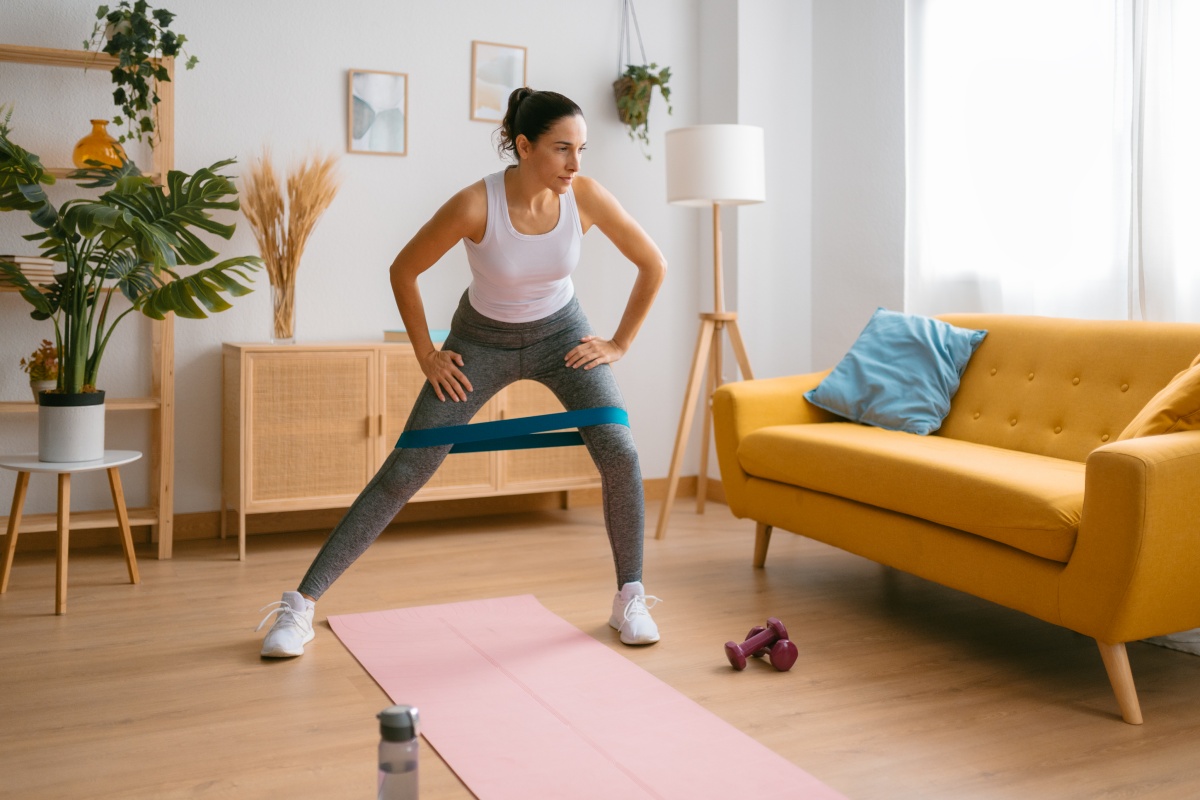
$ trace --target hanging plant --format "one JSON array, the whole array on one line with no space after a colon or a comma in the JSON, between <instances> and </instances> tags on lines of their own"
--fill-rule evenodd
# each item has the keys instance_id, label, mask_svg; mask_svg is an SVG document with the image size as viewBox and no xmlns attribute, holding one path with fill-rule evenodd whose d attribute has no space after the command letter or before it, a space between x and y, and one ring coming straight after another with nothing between
<instances>
[{"instance_id":1,"label":"hanging plant","mask_svg":"<svg viewBox=\"0 0 1200 800\"><path fill-rule=\"evenodd\" d=\"M630 128L629 135L631 140L638 139L645 145L649 145L648 129L648 119L653 87L658 86L663 99L667 104L667 112L671 113L669 80L670 76L670 67L665 67L658 71L658 64L652 63L648 65L628 65L624 73L613 85L619 115L622 122Z\"/></svg>"},{"instance_id":2,"label":"hanging plant","mask_svg":"<svg viewBox=\"0 0 1200 800\"><path fill-rule=\"evenodd\" d=\"M112 98L119 112L113 119L114 124L127 130L118 139L123 143L129 140L148 141L151 147L156 146L157 112L160 99L157 93L157 83L171 81L166 67L154 60L181 55L187 37L169 30L175 15L166 9L150 7L146 0L123 1L114 9L102 4L96 11L96 22L90 39L84 42L84 48L117 57L119 63L110 71L115 88ZM195 56L186 57L185 67L190 70L199 62Z\"/></svg>"},{"instance_id":3,"label":"hanging plant","mask_svg":"<svg viewBox=\"0 0 1200 800\"><path fill-rule=\"evenodd\" d=\"M649 111L654 87L657 86L667 107L667 113L671 113L669 80L671 76L670 67L659 68L657 63L647 63L645 52L632 0L623 0L623 16L618 61L619 77L612 83L619 117L622 123L629 127L630 141L640 140L644 156L649 160L650 156L644 148L649 145ZM636 34L642 61L641 65L632 63L630 29Z\"/></svg>"}]
</instances>

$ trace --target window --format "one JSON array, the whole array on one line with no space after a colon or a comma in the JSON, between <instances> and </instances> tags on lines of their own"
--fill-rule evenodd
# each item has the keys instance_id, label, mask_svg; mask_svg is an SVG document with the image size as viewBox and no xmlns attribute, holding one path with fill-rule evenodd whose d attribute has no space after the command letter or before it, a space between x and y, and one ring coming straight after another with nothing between
<instances>
[{"instance_id":1,"label":"window","mask_svg":"<svg viewBox=\"0 0 1200 800\"><path fill-rule=\"evenodd\" d=\"M1176 96L1200 97L1200 59L1193 48L1167 46L1186 29L1192 42L1200 31L1200 10L1186 0L974 0L909 0L907 7L906 141L907 146L906 303L913 312L979 311L1112 318L1148 316L1200 320L1196 276L1200 268L1200 240L1169 222L1174 218L1198 219L1200 198L1195 189L1200 175L1200 122L1191 103L1174 103Z\"/></svg>"}]
</instances>

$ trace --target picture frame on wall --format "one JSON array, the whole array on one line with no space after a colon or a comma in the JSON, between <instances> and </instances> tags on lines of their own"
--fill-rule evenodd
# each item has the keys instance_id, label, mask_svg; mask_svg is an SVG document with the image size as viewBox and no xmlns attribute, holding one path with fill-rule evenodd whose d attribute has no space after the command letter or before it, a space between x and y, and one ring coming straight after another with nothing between
<instances>
[{"instance_id":1,"label":"picture frame on wall","mask_svg":"<svg viewBox=\"0 0 1200 800\"><path fill-rule=\"evenodd\" d=\"M351 153L400 156L407 156L407 122L408 77L406 73L353 69L348 72L347 150Z\"/></svg>"},{"instance_id":2,"label":"picture frame on wall","mask_svg":"<svg viewBox=\"0 0 1200 800\"><path fill-rule=\"evenodd\" d=\"M525 86L527 79L527 47L480 41L472 41L471 79L471 120L498 123L502 121L507 107L508 98L515 89Z\"/></svg>"}]
</instances>

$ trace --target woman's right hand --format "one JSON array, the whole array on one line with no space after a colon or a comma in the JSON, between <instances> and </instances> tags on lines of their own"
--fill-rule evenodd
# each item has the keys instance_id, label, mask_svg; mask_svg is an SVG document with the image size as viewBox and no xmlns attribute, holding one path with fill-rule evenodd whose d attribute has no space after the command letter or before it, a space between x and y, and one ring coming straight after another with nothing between
<instances>
[{"instance_id":1,"label":"woman's right hand","mask_svg":"<svg viewBox=\"0 0 1200 800\"><path fill-rule=\"evenodd\" d=\"M448 394L455 402L467 400L465 393L473 390L470 382L460 368L464 365L463 358L457 353L447 350L434 350L418 361L422 370L439 400L444 402Z\"/></svg>"}]
</instances>

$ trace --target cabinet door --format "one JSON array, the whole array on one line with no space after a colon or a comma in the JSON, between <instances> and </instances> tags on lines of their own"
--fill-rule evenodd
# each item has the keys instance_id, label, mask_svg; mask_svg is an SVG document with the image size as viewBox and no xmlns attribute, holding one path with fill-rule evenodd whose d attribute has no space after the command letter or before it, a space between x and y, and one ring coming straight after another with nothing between
<instances>
[{"instance_id":1,"label":"cabinet door","mask_svg":"<svg viewBox=\"0 0 1200 800\"><path fill-rule=\"evenodd\" d=\"M377 463L382 463L399 438L425 379L410 346L385 347L381 355L383 367L383 413L381 450L377 457ZM496 454L489 452L450 455L426 485L414 496L413 500L427 500L490 494L496 489ZM472 421L480 422L494 419L495 399L484 406Z\"/></svg>"},{"instance_id":2,"label":"cabinet door","mask_svg":"<svg viewBox=\"0 0 1200 800\"><path fill-rule=\"evenodd\" d=\"M356 350L296 350L247 354L245 397L248 403L247 453L248 506L277 510L348 506L374 473L374 422L377 393L374 350L365 348Z\"/></svg>"},{"instance_id":3,"label":"cabinet door","mask_svg":"<svg viewBox=\"0 0 1200 800\"><path fill-rule=\"evenodd\" d=\"M502 490L525 489L529 490L567 488L581 488L600 485L599 475L586 448L578 446L505 451L500 454L500 486ZM563 412L564 408L551 391L541 384L533 381L519 381L506 389L503 395L505 419Z\"/></svg>"}]
</instances>

